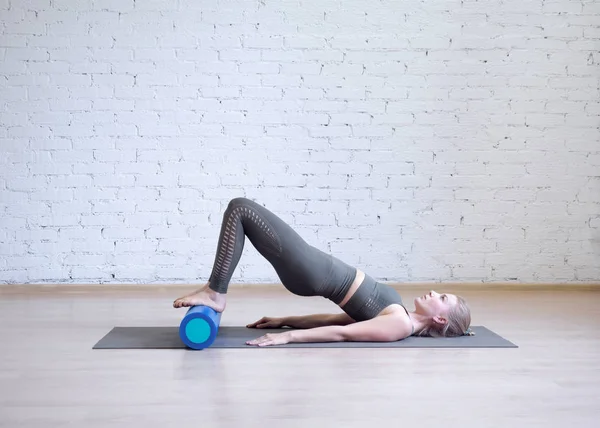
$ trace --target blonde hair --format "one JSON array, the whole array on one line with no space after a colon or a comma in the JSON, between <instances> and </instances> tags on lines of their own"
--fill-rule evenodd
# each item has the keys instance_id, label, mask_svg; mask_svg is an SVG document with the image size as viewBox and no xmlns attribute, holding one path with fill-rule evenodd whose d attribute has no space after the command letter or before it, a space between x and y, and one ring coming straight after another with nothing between
<instances>
[{"instance_id":1,"label":"blonde hair","mask_svg":"<svg viewBox=\"0 0 600 428\"><path fill-rule=\"evenodd\" d=\"M444 337L453 337L467 335L474 335L470 328L471 318L470 309L465 299L457 295L457 303L449 311L446 324L431 324L418 332L417 336Z\"/></svg>"}]
</instances>

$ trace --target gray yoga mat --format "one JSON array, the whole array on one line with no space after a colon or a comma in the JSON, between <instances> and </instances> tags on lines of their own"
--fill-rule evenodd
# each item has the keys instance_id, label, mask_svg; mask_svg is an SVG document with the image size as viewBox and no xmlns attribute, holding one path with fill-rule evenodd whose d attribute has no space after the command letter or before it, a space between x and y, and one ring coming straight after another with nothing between
<instances>
[{"instance_id":1,"label":"gray yoga mat","mask_svg":"<svg viewBox=\"0 0 600 428\"><path fill-rule=\"evenodd\" d=\"M289 348L515 348L519 347L483 326L475 326L470 328L477 334L473 336L466 336L451 338L410 337L396 342L338 342L316 343L294 343L282 345L264 347L260 349ZM187 348L182 342L179 336L178 327L115 327L96 344L92 349L170 349ZM259 347L246 345L245 342L271 332L276 333L290 329L253 329L241 327L220 326L216 339L209 349L214 348L234 348L257 349Z\"/></svg>"}]
</instances>

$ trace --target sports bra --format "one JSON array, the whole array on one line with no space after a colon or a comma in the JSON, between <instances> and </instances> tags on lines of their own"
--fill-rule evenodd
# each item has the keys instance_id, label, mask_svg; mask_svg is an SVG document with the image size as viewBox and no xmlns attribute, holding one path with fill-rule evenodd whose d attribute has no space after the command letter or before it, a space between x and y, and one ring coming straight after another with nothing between
<instances>
[{"instance_id":1,"label":"sports bra","mask_svg":"<svg viewBox=\"0 0 600 428\"><path fill-rule=\"evenodd\" d=\"M374 318L385 308L392 304L400 304L406 312L410 319L409 312L403 304L401 297L395 289L386 284L375 281L371 276L365 274L365 278L354 294L342 308L348 315L356 321L362 321ZM412 325L411 336L414 332L414 325Z\"/></svg>"}]
</instances>

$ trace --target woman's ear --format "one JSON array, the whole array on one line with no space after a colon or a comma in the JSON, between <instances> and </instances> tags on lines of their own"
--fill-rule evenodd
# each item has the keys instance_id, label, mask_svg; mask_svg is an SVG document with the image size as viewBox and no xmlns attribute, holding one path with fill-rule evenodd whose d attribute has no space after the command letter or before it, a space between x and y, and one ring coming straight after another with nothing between
<instances>
[{"instance_id":1,"label":"woman's ear","mask_svg":"<svg viewBox=\"0 0 600 428\"><path fill-rule=\"evenodd\" d=\"M438 315L433 317L433 321L438 324L444 325L447 324L448 320L447 319L443 317Z\"/></svg>"}]
</instances>

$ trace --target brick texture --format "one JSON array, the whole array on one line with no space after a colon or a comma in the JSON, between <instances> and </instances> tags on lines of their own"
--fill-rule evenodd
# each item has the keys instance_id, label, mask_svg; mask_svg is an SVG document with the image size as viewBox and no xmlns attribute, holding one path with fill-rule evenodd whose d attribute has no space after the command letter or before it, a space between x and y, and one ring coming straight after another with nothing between
<instances>
[{"instance_id":1,"label":"brick texture","mask_svg":"<svg viewBox=\"0 0 600 428\"><path fill-rule=\"evenodd\" d=\"M227 0L0 0L0 283L185 283L206 281L212 266L222 214L230 198L244 196L262 203L288 221L309 242L384 281L425 282L587 282L600 280L600 8L595 1L439 0L414 2L349 0L320 2ZM233 282L278 282L273 270L248 244Z\"/></svg>"}]
</instances>

